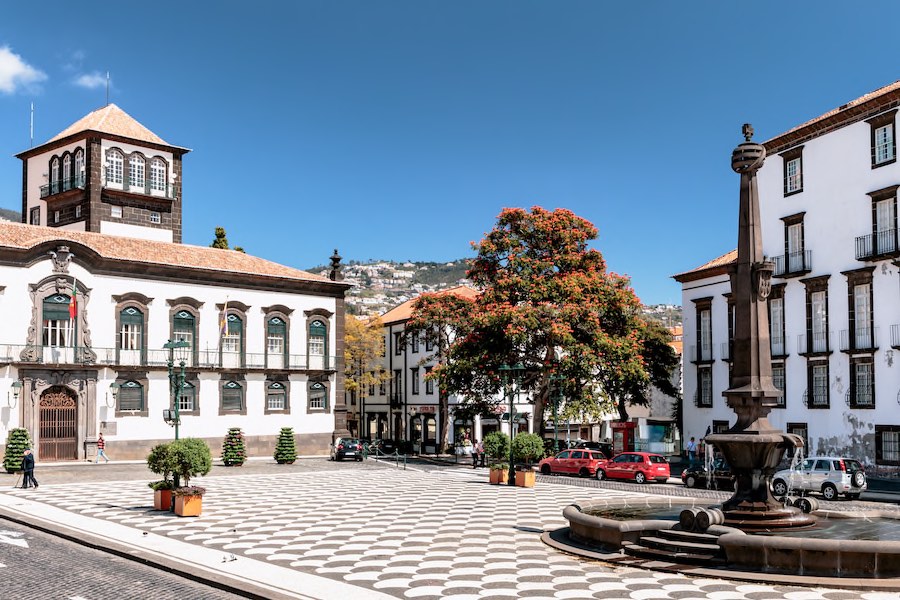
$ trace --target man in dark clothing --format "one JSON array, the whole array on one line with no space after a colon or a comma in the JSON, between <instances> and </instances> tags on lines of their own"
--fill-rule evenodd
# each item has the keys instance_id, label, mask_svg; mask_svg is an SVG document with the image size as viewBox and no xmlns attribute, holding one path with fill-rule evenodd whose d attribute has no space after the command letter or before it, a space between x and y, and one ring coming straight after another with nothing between
<instances>
[{"instance_id":1,"label":"man in dark clothing","mask_svg":"<svg viewBox=\"0 0 900 600\"><path fill-rule=\"evenodd\" d=\"M23 454L23 460L22 465L24 476L22 488L24 489L29 487L29 484L36 488L38 487L38 483L34 477L33 473L35 465L35 460L33 455L31 449L26 449Z\"/></svg>"}]
</instances>

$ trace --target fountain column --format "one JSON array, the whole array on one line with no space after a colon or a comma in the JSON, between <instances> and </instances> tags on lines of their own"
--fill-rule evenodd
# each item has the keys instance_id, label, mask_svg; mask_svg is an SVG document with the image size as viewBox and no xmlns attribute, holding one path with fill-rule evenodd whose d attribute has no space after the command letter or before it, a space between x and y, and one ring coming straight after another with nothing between
<instances>
[{"instance_id":1,"label":"fountain column","mask_svg":"<svg viewBox=\"0 0 900 600\"><path fill-rule=\"evenodd\" d=\"M774 265L763 256L759 208L757 172L764 162L766 154L764 146L752 142L753 128L747 123L742 129L745 139L732 153L732 169L740 175L740 199L737 261L730 273L731 290L734 301L734 336L730 387L723 393L727 404L737 415L736 422L727 432L706 436L705 440L722 452L736 477L734 496L723 504L726 525L751 531L808 526L816 519L792 507L784 507L771 493L772 477L786 450L803 446L800 436L784 433L769 424L768 415L781 393L773 384L767 303Z\"/></svg>"}]
</instances>

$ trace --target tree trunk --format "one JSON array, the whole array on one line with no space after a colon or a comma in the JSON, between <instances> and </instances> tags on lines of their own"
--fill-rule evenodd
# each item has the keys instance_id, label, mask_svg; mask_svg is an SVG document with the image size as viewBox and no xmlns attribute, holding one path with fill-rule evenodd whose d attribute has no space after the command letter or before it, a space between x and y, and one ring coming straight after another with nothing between
<instances>
[{"instance_id":1,"label":"tree trunk","mask_svg":"<svg viewBox=\"0 0 900 600\"><path fill-rule=\"evenodd\" d=\"M617 401L617 408L619 415L619 422L628 422L629 416L627 410L626 401L624 396L620 396Z\"/></svg>"},{"instance_id":2,"label":"tree trunk","mask_svg":"<svg viewBox=\"0 0 900 600\"><path fill-rule=\"evenodd\" d=\"M447 392L439 390L439 398L440 428L438 444L438 451L441 455L447 452L449 441L449 432L450 428L449 417L449 400Z\"/></svg>"}]
</instances>

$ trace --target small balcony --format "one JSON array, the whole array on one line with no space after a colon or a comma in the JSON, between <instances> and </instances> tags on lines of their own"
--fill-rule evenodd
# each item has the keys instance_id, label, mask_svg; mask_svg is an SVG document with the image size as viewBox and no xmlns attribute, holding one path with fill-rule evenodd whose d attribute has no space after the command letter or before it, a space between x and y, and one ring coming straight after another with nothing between
<instances>
[{"instance_id":1,"label":"small balcony","mask_svg":"<svg viewBox=\"0 0 900 600\"><path fill-rule=\"evenodd\" d=\"M172 184L165 184L153 183L148 179L131 182L126 175L121 182L110 181L104 178L103 183L103 189L111 191L120 191L132 194L137 194L164 199L175 200L175 186Z\"/></svg>"},{"instance_id":2,"label":"small balcony","mask_svg":"<svg viewBox=\"0 0 900 600\"><path fill-rule=\"evenodd\" d=\"M875 261L887 258L900 256L900 245L898 245L898 229L889 229L875 233L857 237L855 241L856 251L856 259L863 261Z\"/></svg>"},{"instance_id":3,"label":"small balcony","mask_svg":"<svg viewBox=\"0 0 900 600\"><path fill-rule=\"evenodd\" d=\"M849 353L858 352L874 352L877 348L877 328L865 327L867 328L857 328L854 330L840 330L840 351Z\"/></svg>"},{"instance_id":4,"label":"small balcony","mask_svg":"<svg viewBox=\"0 0 900 600\"><path fill-rule=\"evenodd\" d=\"M794 277L806 274L812 271L811 249L797 252L787 253L783 255L772 257L775 264L773 276L786 278L790 277Z\"/></svg>"},{"instance_id":5,"label":"small balcony","mask_svg":"<svg viewBox=\"0 0 900 600\"><path fill-rule=\"evenodd\" d=\"M42 199L74 189L84 189L85 185L85 177L83 173L73 177L52 182L40 187L40 196Z\"/></svg>"},{"instance_id":6,"label":"small balcony","mask_svg":"<svg viewBox=\"0 0 900 600\"><path fill-rule=\"evenodd\" d=\"M818 332L810 335L802 334L798 336L798 341L799 353L803 355L814 354L821 354L830 353L832 345L830 341L831 336L830 332Z\"/></svg>"}]
</instances>

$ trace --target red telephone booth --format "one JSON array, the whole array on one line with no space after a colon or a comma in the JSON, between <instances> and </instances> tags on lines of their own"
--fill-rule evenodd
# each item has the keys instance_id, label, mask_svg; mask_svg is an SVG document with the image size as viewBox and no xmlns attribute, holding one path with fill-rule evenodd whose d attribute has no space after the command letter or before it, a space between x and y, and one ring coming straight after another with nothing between
<instances>
[{"instance_id":1,"label":"red telephone booth","mask_svg":"<svg viewBox=\"0 0 900 600\"><path fill-rule=\"evenodd\" d=\"M614 454L634 450L634 439L636 423L632 422L612 422L611 426L613 433L613 450Z\"/></svg>"}]
</instances>

